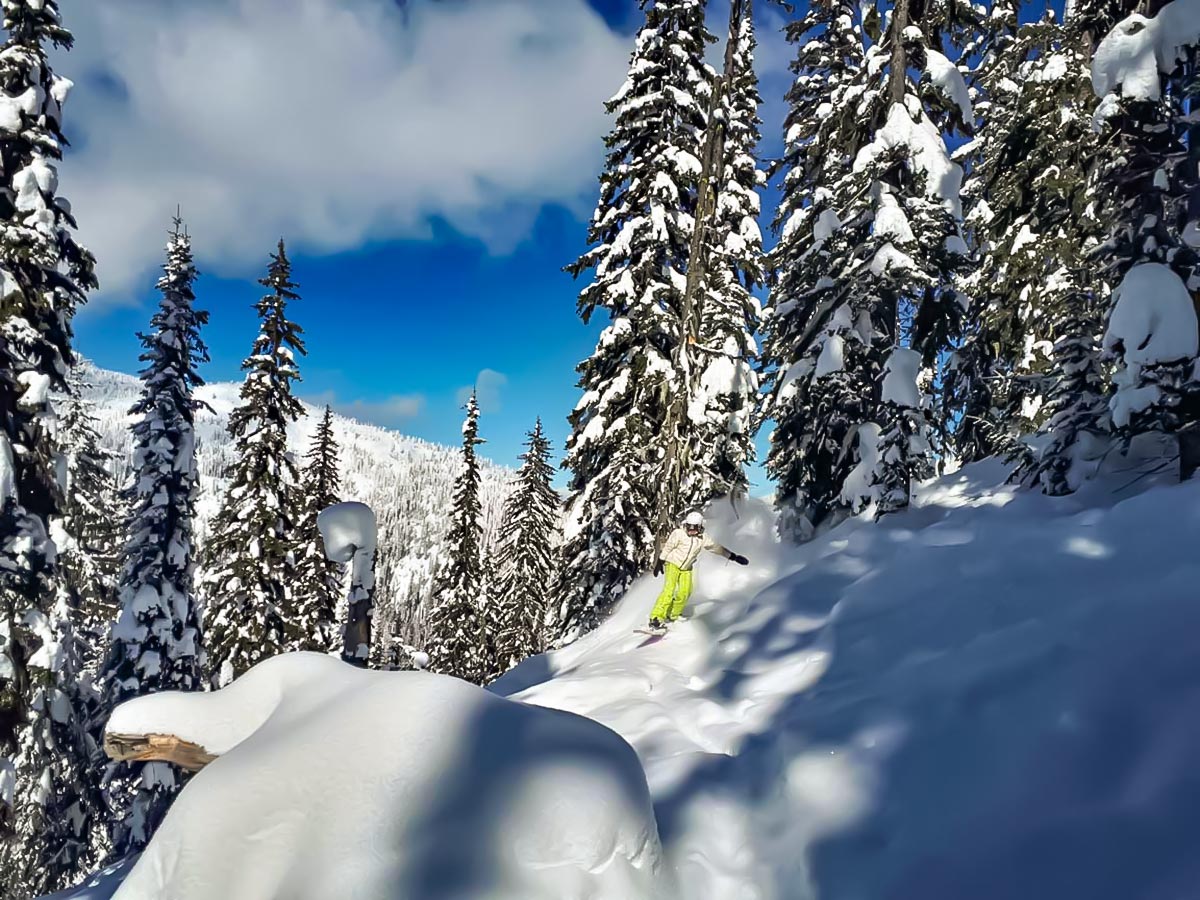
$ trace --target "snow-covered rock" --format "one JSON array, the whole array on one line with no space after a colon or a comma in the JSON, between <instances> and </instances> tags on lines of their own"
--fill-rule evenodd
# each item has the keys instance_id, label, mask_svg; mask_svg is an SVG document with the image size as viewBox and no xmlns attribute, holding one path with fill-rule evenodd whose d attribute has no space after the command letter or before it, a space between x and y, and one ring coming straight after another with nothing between
<instances>
[{"instance_id":1,"label":"snow-covered rock","mask_svg":"<svg viewBox=\"0 0 1200 900\"><path fill-rule=\"evenodd\" d=\"M118 706L107 728L114 733L171 733L220 755L183 790L159 831L115 894L115 900L446 900L656 899L660 844L643 771L630 745L607 728L580 716L507 700L454 678L423 673L365 671L318 654L290 654L265 661L219 692L207 694L159 693Z\"/></svg>"}]
</instances>

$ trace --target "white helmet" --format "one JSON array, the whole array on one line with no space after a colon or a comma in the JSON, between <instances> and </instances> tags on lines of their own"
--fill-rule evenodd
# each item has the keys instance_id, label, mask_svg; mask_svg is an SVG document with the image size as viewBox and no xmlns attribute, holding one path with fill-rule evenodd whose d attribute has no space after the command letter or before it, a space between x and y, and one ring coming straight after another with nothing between
<instances>
[{"instance_id":1,"label":"white helmet","mask_svg":"<svg viewBox=\"0 0 1200 900\"><path fill-rule=\"evenodd\" d=\"M696 526L703 527L704 523L704 519L701 513L697 512L691 512L684 518L684 526Z\"/></svg>"}]
</instances>

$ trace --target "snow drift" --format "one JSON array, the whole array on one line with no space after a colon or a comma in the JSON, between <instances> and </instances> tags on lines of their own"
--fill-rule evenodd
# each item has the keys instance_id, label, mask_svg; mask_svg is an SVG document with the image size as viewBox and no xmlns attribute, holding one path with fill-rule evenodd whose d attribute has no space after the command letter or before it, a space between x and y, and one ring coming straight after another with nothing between
<instances>
[{"instance_id":1,"label":"snow drift","mask_svg":"<svg viewBox=\"0 0 1200 900\"><path fill-rule=\"evenodd\" d=\"M626 738L642 760L662 841L660 893L562 891L554 896L679 900L1186 900L1200 883L1200 644L1199 484L1157 484L1115 453L1099 476L1070 498L1050 498L1006 485L1002 466L984 463L921 487L910 511L873 522L852 519L800 548L776 543L773 516L764 503L718 504L709 516L713 537L752 560L745 569L708 556L700 560L689 617L656 642L632 630L646 621L659 580L638 582L600 629L561 651L528 660L491 687L498 694L591 717ZM577 844L555 844L567 858L595 860L613 850L622 875L640 887L657 849L629 750L606 730L563 719L580 744L557 754L555 741L529 740L522 760L507 725L494 740L464 720L519 719L532 735L536 716L481 702L471 688L402 680L402 693L382 688L367 730L315 694L302 705L263 706L268 723L205 771L185 791L165 830L121 897L149 897L170 867L249 869L244 878L265 878L283 866L335 895L410 900L453 896L510 900L542 894L483 890L483 873L519 864L521 828L502 838L500 817L481 818L476 806L511 812L495 800L517 773L543 772L567 823L596 819ZM327 866L328 854L373 835L382 851L400 826L417 841L405 857L411 889L376 895L345 890L355 865ZM260 761L276 758L285 776L247 794ZM404 788L361 786L367 773L400 773ZM245 849L252 834L263 847L291 846L297 855L286 859ZM331 693L343 699L378 676L362 673ZM187 823L199 815L209 820L194 836ZM337 737L327 750L317 737L326 730ZM74 897L99 900L103 886ZM172 900L215 896L180 892ZM200 708L220 695L192 698ZM450 878L442 893L426 889Z\"/></svg>"},{"instance_id":2,"label":"snow drift","mask_svg":"<svg viewBox=\"0 0 1200 900\"><path fill-rule=\"evenodd\" d=\"M209 694L161 693L119 706L107 727L111 733L171 733L220 755L183 790L158 833L114 895L117 900L350 900L427 900L653 898L660 847L644 774L633 750L611 730L581 717L506 700L453 678L422 673L372 673L317 654L289 654L264 662L222 690Z\"/></svg>"},{"instance_id":3,"label":"snow drift","mask_svg":"<svg viewBox=\"0 0 1200 900\"><path fill-rule=\"evenodd\" d=\"M1002 466L986 462L922 487L911 511L875 523L853 519L802 547L781 546L772 539L773 517L764 504L748 503L736 517L724 502L709 517L715 539L752 559L746 569L708 558L698 564L691 616L656 643L632 632L649 610L657 585L649 579L634 588L604 627L562 651L528 661L493 687L522 700L591 716L625 736L643 757L670 871L678 878L677 896L689 900L1064 900L1184 900L1200 883L1200 561L1194 546L1200 527L1200 483L1152 486L1138 471L1110 471L1070 498L1051 498L1007 486ZM1133 467L1119 457L1111 469Z\"/></svg>"}]
</instances>

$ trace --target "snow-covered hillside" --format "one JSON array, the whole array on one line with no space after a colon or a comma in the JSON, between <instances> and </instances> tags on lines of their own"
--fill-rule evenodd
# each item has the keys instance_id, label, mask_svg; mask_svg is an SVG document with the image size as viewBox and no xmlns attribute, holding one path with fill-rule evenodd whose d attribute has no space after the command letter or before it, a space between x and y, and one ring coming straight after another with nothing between
<instances>
[{"instance_id":1,"label":"snow-covered hillside","mask_svg":"<svg viewBox=\"0 0 1200 900\"><path fill-rule=\"evenodd\" d=\"M461 450L437 445L334 414L334 422L343 486L343 499L364 501L376 511L381 532L377 598L377 636L384 638L393 630L410 640L420 639L412 614L427 596L449 523L453 482L461 466ZM216 514L225 486L224 470L233 462L234 447L225 427L230 411L238 404L239 383L211 383L199 389L198 397L212 409L198 413L197 428L201 492L198 533L203 541L209 521ZM83 375L105 445L130 458L129 409L136 400L141 385L136 377L84 364ZM513 471L484 461L481 466L481 488L485 533L489 540L498 523ZM291 429L292 450L299 456L306 451L322 411L306 404L308 415Z\"/></svg>"},{"instance_id":2,"label":"snow-covered hillside","mask_svg":"<svg viewBox=\"0 0 1200 900\"><path fill-rule=\"evenodd\" d=\"M564 650L526 661L491 687L509 698L592 717L633 745L646 770L663 848L662 882L650 893L577 892L577 900L1041 900L1185 900L1200 882L1200 562L1200 484L1154 484L1134 471L1105 476L1071 498L1054 499L1006 486L1000 466L982 463L923 487L912 511L877 522L849 521L801 548L776 543L770 510L758 502L712 509L709 527L718 540L752 558L746 569L709 556L699 565L693 613L659 641L638 633L658 586L651 578L637 584L602 628ZM474 875L480 879L512 849L502 834L479 846ZM239 821L238 828L273 840L270 810L260 822ZM479 888L472 900L511 896ZM386 900L424 900L403 892ZM80 897L105 897L110 887Z\"/></svg>"},{"instance_id":3,"label":"snow-covered hillside","mask_svg":"<svg viewBox=\"0 0 1200 900\"><path fill-rule=\"evenodd\" d=\"M695 613L657 643L631 631L648 614L657 584L639 583L602 629L561 652L528 661L493 687L505 695L594 717L631 741L646 766L666 855L686 900L1037 900L1185 900L1200 888L1200 616L1200 483L1151 487L1133 471L1101 480L1070 499L1052 499L1003 485L1001 467L982 463L924 488L912 511L875 523L851 521L800 549L773 543L768 509L751 504L735 519L726 507L715 510L715 537L753 559L748 570L711 557L698 566Z\"/></svg>"}]
</instances>

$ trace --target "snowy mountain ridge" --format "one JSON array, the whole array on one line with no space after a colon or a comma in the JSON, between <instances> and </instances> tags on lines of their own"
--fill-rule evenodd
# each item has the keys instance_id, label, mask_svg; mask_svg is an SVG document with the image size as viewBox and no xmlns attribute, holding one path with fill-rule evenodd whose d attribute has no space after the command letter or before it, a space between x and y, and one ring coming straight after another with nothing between
<instances>
[{"instance_id":1,"label":"snowy mountain ridge","mask_svg":"<svg viewBox=\"0 0 1200 900\"><path fill-rule=\"evenodd\" d=\"M334 413L333 421L343 485L343 498L364 501L377 512L380 531L380 557L378 562L377 615L378 637L394 632L409 642L420 642L420 622L414 618L419 605L426 600L433 572L441 557L451 504L453 483L461 464L461 452ZM196 428L201 492L198 508L197 534L202 542L219 507L226 484L225 471L234 459L234 444L226 429L229 414L239 402L240 382L214 382L201 387L196 394L210 409L198 411ZM97 367L84 361L82 370L86 398L93 403L103 444L127 461L131 458L130 409L142 388L138 377ZM481 462L481 498L486 538L494 535L514 471L485 460ZM322 410L306 403L307 416L290 429L291 450L300 461L318 424Z\"/></svg>"}]
</instances>

